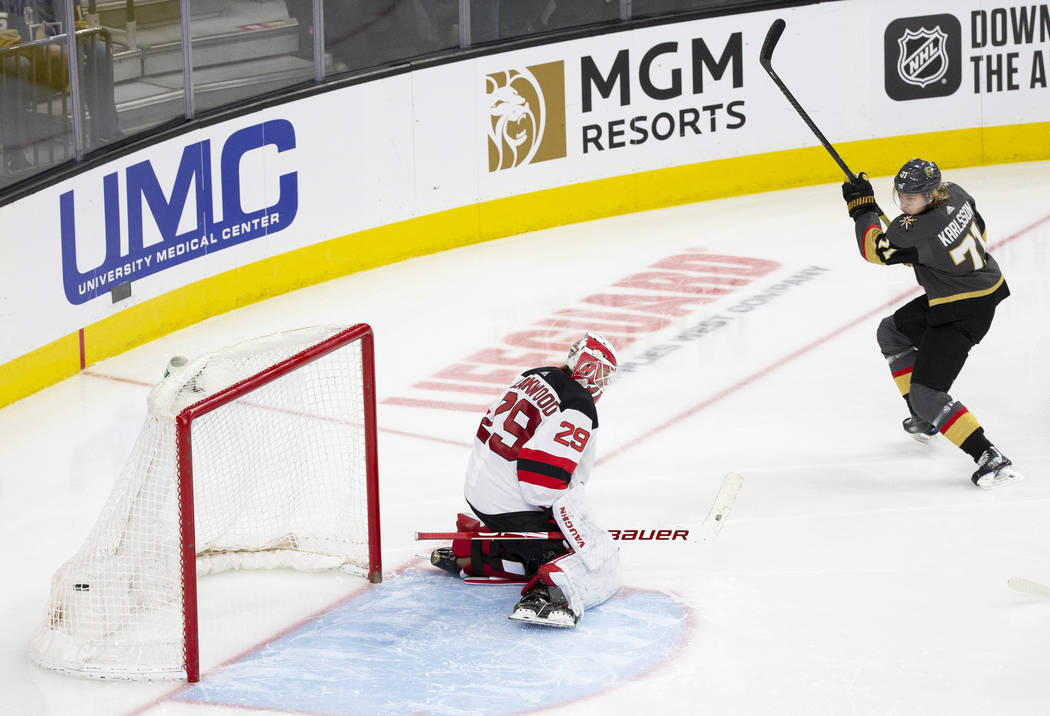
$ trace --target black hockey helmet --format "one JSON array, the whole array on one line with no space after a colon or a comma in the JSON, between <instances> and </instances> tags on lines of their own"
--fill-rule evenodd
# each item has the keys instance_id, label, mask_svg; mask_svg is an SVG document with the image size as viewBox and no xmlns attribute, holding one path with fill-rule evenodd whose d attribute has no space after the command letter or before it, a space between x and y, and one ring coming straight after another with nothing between
<instances>
[{"instance_id":1,"label":"black hockey helmet","mask_svg":"<svg viewBox=\"0 0 1050 716\"><path fill-rule=\"evenodd\" d=\"M929 198L930 194L942 185L941 173L937 165L933 162L923 160L915 157L904 164L894 179L894 184L897 194L921 194Z\"/></svg>"}]
</instances>

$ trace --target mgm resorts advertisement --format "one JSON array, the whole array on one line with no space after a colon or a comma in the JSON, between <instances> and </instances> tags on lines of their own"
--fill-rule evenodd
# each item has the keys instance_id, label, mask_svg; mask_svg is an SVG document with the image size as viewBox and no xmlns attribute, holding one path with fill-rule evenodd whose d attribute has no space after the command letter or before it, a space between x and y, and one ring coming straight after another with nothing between
<instances>
[{"instance_id":1,"label":"mgm resorts advertisement","mask_svg":"<svg viewBox=\"0 0 1050 716\"><path fill-rule=\"evenodd\" d=\"M814 6L660 26L563 45L490 58L484 80L488 108L486 171L504 173L559 160L587 176L588 170L622 171L642 165L681 165L817 143L756 62L763 38L773 20L782 17L788 24L774 60L781 77L832 142L860 141L891 135L1046 121L1050 102L1046 73L1050 64L1050 3L992 7L960 2L925 3L928 14L916 16L913 4L841 2ZM841 27L870 26L871 34L842 33ZM531 178L542 183L547 172L537 172Z\"/></svg>"},{"instance_id":2,"label":"mgm resorts advertisement","mask_svg":"<svg viewBox=\"0 0 1050 716\"><path fill-rule=\"evenodd\" d=\"M610 167L616 172L658 157L663 165L687 164L817 143L757 63L759 50L770 23L781 16L788 23L773 60L778 72L832 143L966 128L1046 121L1050 105L1047 72L1050 67L1050 3L991 7L979 3L933 2L922 5L927 14L916 15L914 4L844 2L703 20L599 37L591 41L493 57L484 78L489 110L486 171L505 173L559 159L583 170ZM872 32L842 32L843 28L866 27Z\"/></svg>"}]
</instances>

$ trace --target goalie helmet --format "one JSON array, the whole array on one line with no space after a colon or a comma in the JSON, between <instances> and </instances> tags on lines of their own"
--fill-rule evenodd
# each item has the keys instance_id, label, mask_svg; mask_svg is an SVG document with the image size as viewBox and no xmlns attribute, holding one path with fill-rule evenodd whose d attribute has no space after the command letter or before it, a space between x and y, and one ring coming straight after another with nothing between
<instances>
[{"instance_id":1,"label":"goalie helmet","mask_svg":"<svg viewBox=\"0 0 1050 716\"><path fill-rule=\"evenodd\" d=\"M894 186L897 194L921 194L929 200L931 193L940 187L942 183L941 173L937 165L933 162L923 160L919 158L914 158L905 163L898 173L894 180Z\"/></svg>"},{"instance_id":2,"label":"goalie helmet","mask_svg":"<svg viewBox=\"0 0 1050 716\"><path fill-rule=\"evenodd\" d=\"M597 402L606 387L610 382L617 368L617 359L612 345L599 334L587 332L585 336L571 345L566 360L566 364L572 378L587 390Z\"/></svg>"}]
</instances>

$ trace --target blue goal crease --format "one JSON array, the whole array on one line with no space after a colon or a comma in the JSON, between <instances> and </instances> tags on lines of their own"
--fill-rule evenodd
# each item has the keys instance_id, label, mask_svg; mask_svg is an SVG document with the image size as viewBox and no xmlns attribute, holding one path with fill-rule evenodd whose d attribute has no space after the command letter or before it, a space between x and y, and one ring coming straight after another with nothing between
<instances>
[{"instance_id":1,"label":"blue goal crease","mask_svg":"<svg viewBox=\"0 0 1050 716\"><path fill-rule=\"evenodd\" d=\"M666 660L686 639L689 621L687 609L666 593L625 589L602 605L588 611L575 629L554 629L510 621L507 617L518 592L497 587L474 589L436 570L408 569L214 672L172 698L179 701L351 716L367 714L483 715L501 716L550 707L596 694L644 673Z\"/></svg>"}]
</instances>

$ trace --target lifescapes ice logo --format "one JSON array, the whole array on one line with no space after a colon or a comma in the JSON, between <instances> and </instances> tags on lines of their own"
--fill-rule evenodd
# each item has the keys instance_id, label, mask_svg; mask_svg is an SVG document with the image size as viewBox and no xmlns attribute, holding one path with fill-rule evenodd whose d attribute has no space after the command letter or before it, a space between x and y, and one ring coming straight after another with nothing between
<instances>
[{"instance_id":1,"label":"lifescapes ice logo","mask_svg":"<svg viewBox=\"0 0 1050 716\"><path fill-rule=\"evenodd\" d=\"M564 61L557 61L548 63L511 69L486 75L486 89L489 110L488 125L488 147L489 171L494 172L566 156L566 126Z\"/></svg>"},{"instance_id":2,"label":"lifescapes ice logo","mask_svg":"<svg viewBox=\"0 0 1050 716\"><path fill-rule=\"evenodd\" d=\"M211 138L184 147L173 177L170 168L159 171L149 159L127 167L122 178L118 171L103 175L101 191L69 190L59 197L63 281L66 299L75 306L110 292L114 301L130 296L130 283L201 256L286 229L294 220L298 207L298 176L294 171L275 177L262 187L242 165L242 159L258 150L285 152L295 149L296 139L292 123L279 118L237 130L226 139L217 155L218 183L213 176L214 157ZM86 271L79 270L82 263L99 261Z\"/></svg>"},{"instance_id":3,"label":"lifescapes ice logo","mask_svg":"<svg viewBox=\"0 0 1050 716\"><path fill-rule=\"evenodd\" d=\"M885 88L888 96L898 101L947 96L958 90L962 77L961 54L961 24L953 14L938 14L897 19L889 24L884 34Z\"/></svg>"}]
</instances>

